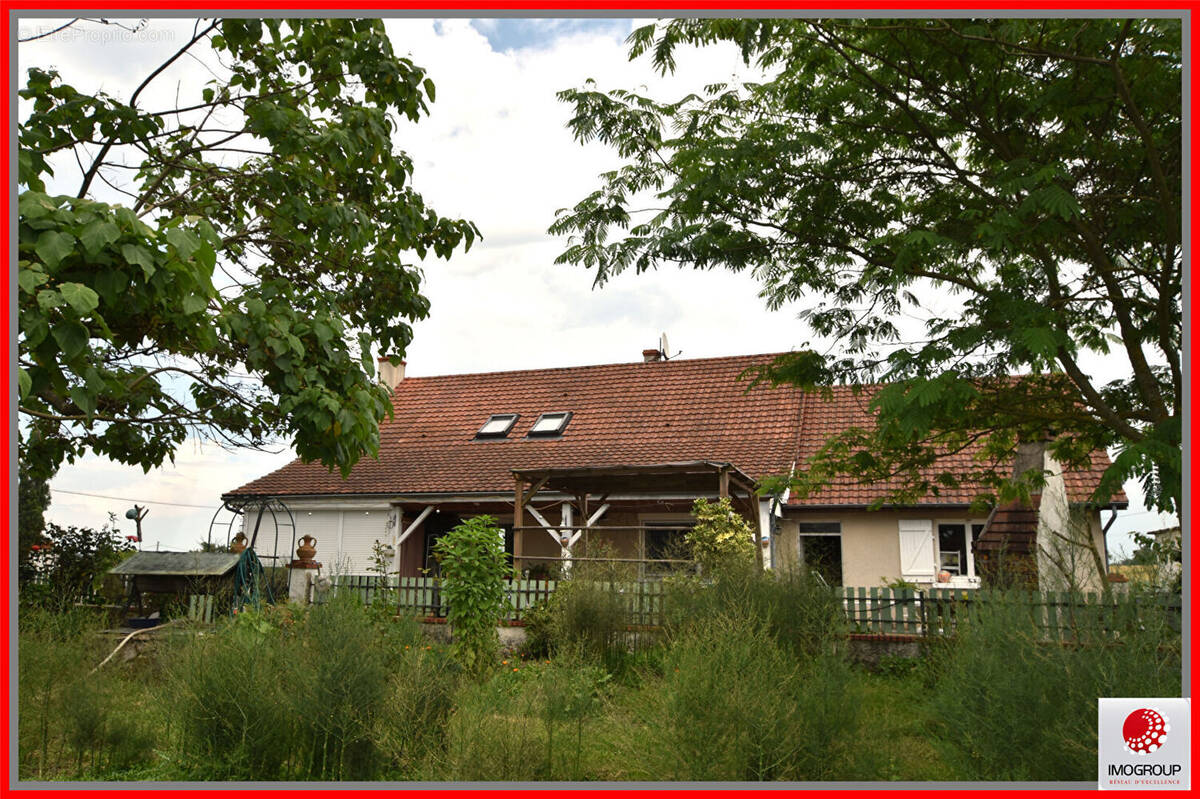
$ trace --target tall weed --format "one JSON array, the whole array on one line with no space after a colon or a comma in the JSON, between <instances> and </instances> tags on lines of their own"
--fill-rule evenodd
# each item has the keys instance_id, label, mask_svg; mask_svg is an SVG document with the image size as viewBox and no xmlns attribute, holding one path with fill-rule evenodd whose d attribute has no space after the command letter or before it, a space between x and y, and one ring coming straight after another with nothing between
<instances>
[{"instance_id":1,"label":"tall weed","mask_svg":"<svg viewBox=\"0 0 1200 799\"><path fill-rule=\"evenodd\" d=\"M848 625L840 600L832 590L809 575L791 572L761 573L752 569L724 569L708 579L680 578L671 581L666 599L666 625L669 637L676 638L730 616L754 620L783 649L797 656L808 658L833 652L841 646Z\"/></svg>"},{"instance_id":2,"label":"tall weed","mask_svg":"<svg viewBox=\"0 0 1200 799\"><path fill-rule=\"evenodd\" d=\"M1063 641L1052 638L1034 622L1028 605L1016 595L979 603L969 617L961 618L957 637L934 653L931 669L935 740L958 778L981 780L1089 780L1095 778L1097 698L1116 696L1179 696L1181 670L1179 636L1160 609L1122 604L1114 617L1097 618L1095 613Z\"/></svg>"},{"instance_id":3,"label":"tall weed","mask_svg":"<svg viewBox=\"0 0 1200 799\"><path fill-rule=\"evenodd\" d=\"M514 667L495 675L483 684L465 684L449 723L446 757L440 774L444 779L506 781L594 779L593 755L599 754L590 745L590 727L601 712L608 692L609 675L601 667L565 658L548 665Z\"/></svg>"},{"instance_id":4,"label":"tall weed","mask_svg":"<svg viewBox=\"0 0 1200 799\"><path fill-rule=\"evenodd\" d=\"M743 615L710 616L673 640L665 655L662 677L645 681L642 733L635 737L645 771L641 778L684 780L820 780L862 778L855 770L853 745L861 722L853 677L844 659L823 653L801 663L786 650L764 624Z\"/></svg>"}]
</instances>

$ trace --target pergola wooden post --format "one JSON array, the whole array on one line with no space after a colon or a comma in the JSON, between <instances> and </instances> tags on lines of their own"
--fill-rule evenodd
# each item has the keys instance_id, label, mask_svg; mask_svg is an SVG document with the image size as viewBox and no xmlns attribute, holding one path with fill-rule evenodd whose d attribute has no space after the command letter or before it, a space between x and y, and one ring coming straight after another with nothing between
<instances>
[{"instance_id":1,"label":"pergola wooden post","mask_svg":"<svg viewBox=\"0 0 1200 799\"><path fill-rule=\"evenodd\" d=\"M524 536L523 523L525 499L524 494L524 479L518 475L515 479L514 513L513 517L514 537L514 566L519 570L522 564L520 559L523 554L523 540Z\"/></svg>"}]
</instances>

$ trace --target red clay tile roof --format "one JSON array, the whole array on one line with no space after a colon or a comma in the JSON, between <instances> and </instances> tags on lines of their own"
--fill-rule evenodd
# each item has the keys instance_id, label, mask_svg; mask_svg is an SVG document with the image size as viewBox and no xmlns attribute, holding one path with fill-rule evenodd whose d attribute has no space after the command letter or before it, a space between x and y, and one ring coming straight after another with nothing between
<instances>
[{"instance_id":1,"label":"red clay tile roof","mask_svg":"<svg viewBox=\"0 0 1200 799\"><path fill-rule=\"evenodd\" d=\"M747 383L736 378L747 366L772 361L774 354L431 377L406 378L398 384L393 399L395 418L382 424L380 457L360 461L346 480L319 464L292 463L229 493L282 495L471 492L513 492L513 468L644 465L693 460L729 461L753 478L789 471L793 462L801 394L797 389L760 387L746 393ZM526 434L541 413L570 411L573 415L560 439L525 439ZM514 428L502 440L474 440L475 434L492 414L520 413Z\"/></svg>"},{"instance_id":2,"label":"red clay tile roof","mask_svg":"<svg viewBox=\"0 0 1200 799\"><path fill-rule=\"evenodd\" d=\"M380 425L380 457L360 461L346 480L319 464L294 462L225 495L298 495L460 493L507 493L513 490L512 468L635 466L694 460L729 461L753 479L784 472L811 456L832 433L869 421L866 396L854 397L848 387L835 387L832 403L788 387L759 387L748 392L737 376L750 365L770 362L774 355L632 363L403 379L394 391L395 418ZM879 495L881 486L859 485L846 481L805 500L792 500L789 505L867 505ZM525 435L541 413L570 411L573 415L562 436L554 439L526 439ZM1093 470L1065 475L1072 500L1085 500L1109 461L1103 453L1096 454ZM516 412L520 417L504 440L477 440L473 437L490 415ZM969 485L927 500L935 504L969 504L976 491Z\"/></svg>"},{"instance_id":3,"label":"red clay tile roof","mask_svg":"<svg viewBox=\"0 0 1200 799\"><path fill-rule=\"evenodd\" d=\"M850 386L835 386L828 400L819 394L807 394L802 411L802 428L797 463L804 464L817 452L828 438L852 427L869 427L873 421L868 405L877 386L867 386L857 395ZM804 499L792 497L787 505L794 506L861 506L869 504L889 491L902 487L901 477L882 483L860 484L846 478ZM1064 480L1071 502L1088 502L1102 474L1111 463L1105 452L1098 451L1092 454L1091 469L1064 471ZM928 496L921 504L969 505L982 488L979 484L965 482L954 488L941 487L939 496ZM979 449L977 445L940 460L936 471L949 471L957 467L963 472L980 471L980 462L973 460ZM1128 502L1122 491L1111 500L1119 504Z\"/></svg>"}]
</instances>

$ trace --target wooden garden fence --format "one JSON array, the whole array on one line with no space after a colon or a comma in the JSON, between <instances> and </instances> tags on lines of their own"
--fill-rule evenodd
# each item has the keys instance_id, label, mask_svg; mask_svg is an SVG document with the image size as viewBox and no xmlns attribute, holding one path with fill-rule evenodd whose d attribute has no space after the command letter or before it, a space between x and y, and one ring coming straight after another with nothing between
<instances>
[{"instance_id":1,"label":"wooden garden fence","mask_svg":"<svg viewBox=\"0 0 1200 799\"><path fill-rule=\"evenodd\" d=\"M1003 609L1028 616L1050 639L1067 640L1089 631L1103 633L1137 621L1139 613L1152 607L1162 611L1177 630L1181 628L1182 598L1176 595L1133 596L1114 594L934 588L908 589L877 587L836 587L852 634L938 637L954 635L961 623L986 609ZM380 600L396 603L399 611L423 618L444 619L448 610L435 577L336 576L332 583L334 592L353 592L366 604ZM665 584L659 580L601 583L604 588L622 596L630 627L657 627L664 621ZM560 582L552 580L512 580L506 584L507 610L503 620L508 623L522 623L533 606L549 597Z\"/></svg>"},{"instance_id":2,"label":"wooden garden fence","mask_svg":"<svg viewBox=\"0 0 1200 799\"><path fill-rule=\"evenodd\" d=\"M366 605L385 595L385 601L394 601L401 612L425 618L446 618L447 607L436 579L431 577L383 577L367 575L336 576L332 582L334 592L354 592ZM660 580L607 582L600 585L622 597L630 624L642 626L658 626L662 619L664 588ZM507 609L503 620L510 623L524 621L532 607L550 597L559 582L554 580L521 579L509 581L506 585Z\"/></svg>"},{"instance_id":3,"label":"wooden garden fence","mask_svg":"<svg viewBox=\"0 0 1200 799\"><path fill-rule=\"evenodd\" d=\"M1014 619L1026 616L1050 638L1063 640L1084 633L1101 633L1118 629L1124 624L1135 623L1140 613L1153 607L1160 609L1177 630L1181 627L1182 597L1167 595L1138 597L1116 594L1029 591L943 588L911 589L847 587L838 589L852 632L863 634L938 636L953 635L962 622L985 610L1006 610L1015 614Z\"/></svg>"}]
</instances>

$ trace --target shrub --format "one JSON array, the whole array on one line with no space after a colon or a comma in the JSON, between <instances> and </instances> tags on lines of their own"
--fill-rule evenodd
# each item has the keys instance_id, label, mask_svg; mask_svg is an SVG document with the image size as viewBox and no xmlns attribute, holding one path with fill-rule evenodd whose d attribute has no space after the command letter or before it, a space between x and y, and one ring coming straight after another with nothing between
<instances>
[{"instance_id":1,"label":"shrub","mask_svg":"<svg viewBox=\"0 0 1200 799\"><path fill-rule=\"evenodd\" d=\"M634 574L629 565L615 561L590 560L574 562L570 578L559 581L553 593L535 607L526 619L526 652L535 656L547 654L579 656L590 662L602 661L611 669L616 668L628 648L626 629L629 617L625 590L632 590ZM587 557L603 558L611 556L611 548L600 542L593 542Z\"/></svg>"},{"instance_id":2,"label":"shrub","mask_svg":"<svg viewBox=\"0 0 1200 799\"><path fill-rule=\"evenodd\" d=\"M1095 778L1097 697L1109 696L1180 696L1180 644L1178 635L1156 607L1122 603L1114 620L1091 619L1080 626L1073 640L1054 641L1035 625L1025 598L994 596L991 601L978 603L968 618L961 618L957 639L936 652L930 668L938 690L932 696L939 746L959 778L996 780L1086 780Z\"/></svg>"},{"instance_id":3,"label":"shrub","mask_svg":"<svg viewBox=\"0 0 1200 799\"><path fill-rule=\"evenodd\" d=\"M496 527L494 518L485 515L472 518L454 528L438 539L433 550L440 566L442 594L448 606L447 620L452 630L454 652L466 668L478 671L494 661L500 647L496 629L506 602L505 579L512 572L504 551L502 531Z\"/></svg>"},{"instance_id":4,"label":"shrub","mask_svg":"<svg viewBox=\"0 0 1200 799\"><path fill-rule=\"evenodd\" d=\"M663 676L646 682L644 715L645 739L638 742L648 778L684 780L827 780L863 776L853 773L853 745L860 723L850 667L841 659L825 654L801 665L782 648L765 626L742 614L709 617L673 641L664 655Z\"/></svg>"},{"instance_id":5,"label":"shrub","mask_svg":"<svg viewBox=\"0 0 1200 799\"><path fill-rule=\"evenodd\" d=\"M65 609L82 597L90 596L96 590L104 574L134 550L134 545L125 539L116 527L115 516L110 514L109 523L99 530L84 527L47 525L42 540L31 545L31 552L23 575L30 579L36 576L42 580L43 586L34 587L28 582L21 587L27 599L35 595L44 603L56 609Z\"/></svg>"},{"instance_id":6,"label":"shrub","mask_svg":"<svg viewBox=\"0 0 1200 799\"><path fill-rule=\"evenodd\" d=\"M665 617L668 636L674 638L688 633L692 628L708 624L710 620L733 616L756 620L778 645L798 656L810 657L835 651L841 644L848 623L837 594L811 575L793 572L759 572L752 567L739 570L725 569L708 580L685 578L671 580L666 598Z\"/></svg>"},{"instance_id":7,"label":"shrub","mask_svg":"<svg viewBox=\"0 0 1200 799\"><path fill-rule=\"evenodd\" d=\"M143 714L145 688L127 676L130 667L121 662L109 663L100 673L91 671L110 652L116 641L99 637L98 615L79 608L61 612L25 607L19 616L18 707L19 774L23 778L101 777L130 769L150 759L154 742Z\"/></svg>"},{"instance_id":8,"label":"shrub","mask_svg":"<svg viewBox=\"0 0 1200 799\"><path fill-rule=\"evenodd\" d=\"M734 510L729 497L722 497L717 503L710 503L704 498L695 499L692 512L697 521L695 525L686 535L686 541L690 544L693 557L706 574L729 569L741 572L754 565L754 551L753 532L748 522Z\"/></svg>"},{"instance_id":9,"label":"shrub","mask_svg":"<svg viewBox=\"0 0 1200 799\"><path fill-rule=\"evenodd\" d=\"M385 775L390 779L414 780L427 778L430 769L445 755L447 726L452 713L461 670L442 648L415 643L403 650L393 668L394 677L385 711L386 723L380 726L378 747L388 758Z\"/></svg>"},{"instance_id":10,"label":"shrub","mask_svg":"<svg viewBox=\"0 0 1200 799\"><path fill-rule=\"evenodd\" d=\"M431 720L445 716L454 679L452 671L435 662L412 624L385 625L372 617L353 595L342 595L301 612L290 608L243 612L212 634L197 638L182 650L171 667L164 701L169 703L180 736L179 757L175 767L185 777L212 779L374 779L388 770L410 770L438 742L397 709Z\"/></svg>"}]
</instances>

